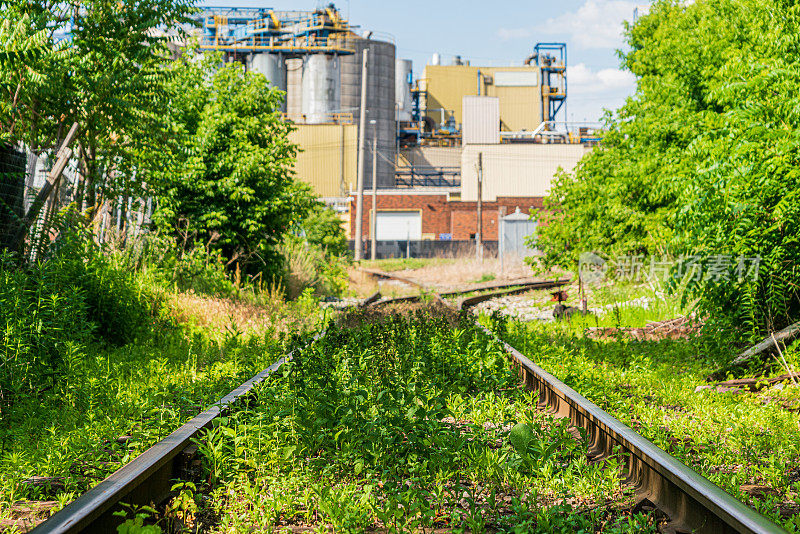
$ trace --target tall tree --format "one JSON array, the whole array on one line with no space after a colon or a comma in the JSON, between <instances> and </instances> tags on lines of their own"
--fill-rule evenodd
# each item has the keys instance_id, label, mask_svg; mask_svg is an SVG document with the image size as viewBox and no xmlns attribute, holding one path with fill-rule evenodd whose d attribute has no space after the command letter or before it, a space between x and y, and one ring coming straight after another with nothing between
<instances>
[{"instance_id":1,"label":"tall tree","mask_svg":"<svg viewBox=\"0 0 800 534\"><path fill-rule=\"evenodd\" d=\"M797 231L800 215L797 210L800 119L800 56L797 42L799 5L781 0L699 0L693 3L659 0L649 13L626 31L630 50L622 55L623 65L637 76L637 93L613 116L608 117L609 132L601 146L581 161L575 172L558 178L547 202L553 213L539 240L547 264L574 267L579 253L595 249L612 255L625 253L691 255L705 268L703 277L689 279L691 290L701 297L701 308L736 325L749 325L751 332L783 326L800 313ZM743 273L735 257L761 258L758 272ZM723 273L709 263L728 256Z\"/></svg>"},{"instance_id":2,"label":"tall tree","mask_svg":"<svg viewBox=\"0 0 800 534\"><path fill-rule=\"evenodd\" d=\"M201 60L191 55L177 62L172 90L171 119L168 125L176 142L161 148L165 172L150 168L159 201L156 220L163 229L173 233L179 232L219 248L232 268L239 267L252 273L277 274L280 263L276 249L286 231L309 211L314 202L308 187L294 180L292 169L297 148L287 138L292 126L282 120L280 110L283 94L270 86L263 75L245 71L241 65L233 63L220 67L219 58L208 56Z\"/></svg>"}]
</instances>

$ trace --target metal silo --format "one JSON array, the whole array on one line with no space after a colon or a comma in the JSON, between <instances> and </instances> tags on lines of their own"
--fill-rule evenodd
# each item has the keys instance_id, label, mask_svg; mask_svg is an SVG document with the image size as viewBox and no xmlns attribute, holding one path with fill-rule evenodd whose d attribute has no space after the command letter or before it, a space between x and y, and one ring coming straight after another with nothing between
<instances>
[{"instance_id":1,"label":"metal silo","mask_svg":"<svg viewBox=\"0 0 800 534\"><path fill-rule=\"evenodd\" d=\"M250 66L250 70L264 74L267 79L273 87L280 89L282 91L286 91L287 87L287 76L286 65L284 56L280 54L260 53L251 55ZM286 111L286 100L281 107L281 111Z\"/></svg>"},{"instance_id":2,"label":"metal silo","mask_svg":"<svg viewBox=\"0 0 800 534\"><path fill-rule=\"evenodd\" d=\"M300 122L302 118L302 82L303 62L303 58L291 58L286 60L287 80L286 112L289 119L296 122Z\"/></svg>"},{"instance_id":3,"label":"metal silo","mask_svg":"<svg viewBox=\"0 0 800 534\"><path fill-rule=\"evenodd\" d=\"M412 98L411 91L412 69L412 61L404 59L397 59L395 70L395 98L397 106L396 121L412 121Z\"/></svg>"},{"instance_id":4,"label":"metal silo","mask_svg":"<svg viewBox=\"0 0 800 534\"><path fill-rule=\"evenodd\" d=\"M340 98L340 60L336 55L318 54L306 56L303 68L302 81L302 114L307 124L319 124L331 121L331 115L340 110L341 103Z\"/></svg>"},{"instance_id":5,"label":"metal silo","mask_svg":"<svg viewBox=\"0 0 800 534\"><path fill-rule=\"evenodd\" d=\"M365 188L372 188L372 158L373 128L368 122L373 119L377 121L378 152L378 186L384 188L393 187L395 182L396 133L395 112L395 45L390 42L366 39L354 35L348 43L355 53L341 57L341 110L352 114L356 125L360 118L362 52L365 48L370 48L368 69L366 147L365 152Z\"/></svg>"}]
</instances>

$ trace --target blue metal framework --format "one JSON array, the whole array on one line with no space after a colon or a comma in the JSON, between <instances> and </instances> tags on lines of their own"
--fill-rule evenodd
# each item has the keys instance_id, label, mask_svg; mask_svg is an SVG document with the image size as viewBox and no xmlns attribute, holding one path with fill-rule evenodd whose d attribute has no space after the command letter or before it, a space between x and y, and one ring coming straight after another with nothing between
<instances>
[{"instance_id":1,"label":"blue metal framework","mask_svg":"<svg viewBox=\"0 0 800 534\"><path fill-rule=\"evenodd\" d=\"M225 7L202 7L198 20L202 25L203 31L200 42L200 49L218 50L229 52L272 52L288 54L323 53L342 54L352 54L355 50L348 45L347 40L351 32L349 22L342 17L337 9L332 5L315 11L275 11L269 8Z\"/></svg>"},{"instance_id":2,"label":"blue metal framework","mask_svg":"<svg viewBox=\"0 0 800 534\"><path fill-rule=\"evenodd\" d=\"M542 95L542 114L543 120L556 121L556 116L563 106L565 107L567 95L567 48L566 43L548 42L542 42L534 45L534 53L532 57L541 72L541 85L549 87L549 92ZM566 119L566 107L564 114Z\"/></svg>"}]
</instances>

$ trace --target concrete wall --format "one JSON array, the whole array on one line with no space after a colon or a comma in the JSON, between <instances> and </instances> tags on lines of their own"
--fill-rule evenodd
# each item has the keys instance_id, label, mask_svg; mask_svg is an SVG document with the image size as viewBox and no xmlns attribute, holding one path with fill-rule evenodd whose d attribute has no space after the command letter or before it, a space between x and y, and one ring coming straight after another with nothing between
<instances>
[{"instance_id":1,"label":"concrete wall","mask_svg":"<svg viewBox=\"0 0 800 534\"><path fill-rule=\"evenodd\" d=\"M462 201L477 201L477 162L479 153L483 153L483 179L482 200L493 201L500 197L543 197L548 194L553 177L559 168L571 171L584 154L592 149L580 145L560 144L502 144L498 145L465 145L462 152Z\"/></svg>"},{"instance_id":2,"label":"concrete wall","mask_svg":"<svg viewBox=\"0 0 800 534\"><path fill-rule=\"evenodd\" d=\"M321 125L296 125L296 130L289 134L290 141L299 145L299 150L295 170L298 179L310 184L315 195L323 198L346 197L350 190L356 187L357 177L357 125L319 124Z\"/></svg>"},{"instance_id":3,"label":"concrete wall","mask_svg":"<svg viewBox=\"0 0 800 534\"><path fill-rule=\"evenodd\" d=\"M462 147L416 147L401 149L398 158L398 167L414 166L421 167L460 167L461 163L461 159Z\"/></svg>"}]
</instances>

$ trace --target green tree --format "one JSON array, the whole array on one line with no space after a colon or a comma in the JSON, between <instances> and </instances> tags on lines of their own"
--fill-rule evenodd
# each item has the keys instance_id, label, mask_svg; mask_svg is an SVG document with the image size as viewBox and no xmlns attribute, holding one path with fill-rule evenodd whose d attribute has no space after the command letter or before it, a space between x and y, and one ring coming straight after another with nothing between
<instances>
[{"instance_id":1,"label":"green tree","mask_svg":"<svg viewBox=\"0 0 800 534\"><path fill-rule=\"evenodd\" d=\"M693 255L707 266L722 255L732 256L726 273L694 281L690 289L701 297L701 309L739 325L749 325L751 332L777 328L794 319L800 311L797 238L798 152L800 73L798 46L798 5L780 0L702 0L689 4L672 0L656 2L649 13L626 30L630 50L622 55L623 65L637 76L637 91L616 114L607 116L608 132L601 146L581 161L575 172L559 176L546 203L552 214L540 233L539 246L545 250L545 264L574 268L580 252L593 250L612 255L627 253ZM736 256L762 257L758 280L736 271Z\"/></svg>"},{"instance_id":2,"label":"green tree","mask_svg":"<svg viewBox=\"0 0 800 534\"><path fill-rule=\"evenodd\" d=\"M316 203L300 224L300 229L308 242L319 247L330 255L340 257L347 255L348 251L348 241L339 215L332 209L321 203Z\"/></svg>"},{"instance_id":3,"label":"green tree","mask_svg":"<svg viewBox=\"0 0 800 534\"><path fill-rule=\"evenodd\" d=\"M0 4L4 19L0 24L0 38L5 46L0 58L0 112L0 126L10 141L23 141L36 154L56 149L72 122L79 123L78 148L80 163L79 207L90 207L89 216L104 198L138 188L140 182L131 168L125 166L132 153L147 145L155 146L160 143L152 135L169 106L165 89L170 52L168 30L180 33L180 25L191 23L190 15L194 10L192 0L146 0L133 3L108 0L50 1L4 0Z\"/></svg>"},{"instance_id":4,"label":"green tree","mask_svg":"<svg viewBox=\"0 0 800 534\"><path fill-rule=\"evenodd\" d=\"M291 126L281 119L280 109L283 93L269 86L264 75L245 71L240 64L230 64L217 68L218 59L212 56L203 60L179 60L172 90L174 112L169 127L176 133L177 143L170 148L168 172L154 173L159 202L156 220L161 227L174 234L183 233L221 250L231 268L237 266L250 273L278 274L281 263L277 249L285 233L307 213L314 202L308 187L294 180L292 169L297 148L287 139Z\"/></svg>"}]
</instances>

